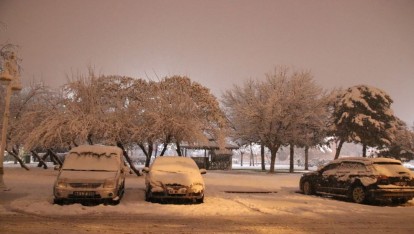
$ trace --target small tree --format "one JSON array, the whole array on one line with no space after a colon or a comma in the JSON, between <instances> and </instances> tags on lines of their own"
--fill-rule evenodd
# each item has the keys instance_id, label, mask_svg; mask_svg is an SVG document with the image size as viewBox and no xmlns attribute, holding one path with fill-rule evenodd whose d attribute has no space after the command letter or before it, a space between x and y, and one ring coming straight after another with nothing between
<instances>
[{"instance_id":1,"label":"small tree","mask_svg":"<svg viewBox=\"0 0 414 234\"><path fill-rule=\"evenodd\" d=\"M290 144L293 146L299 143L303 137L303 128L310 124L319 113L317 112L324 106L317 100L323 91L313 82L310 72L304 71L291 71L285 67L277 67L273 73L267 74L265 81L247 81L243 87L236 86L231 90L226 91L223 97L223 103L228 117L235 132L236 139L241 139L259 142L268 148L271 154L271 159L270 172L274 172L274 166L277 152L281 146ZM291 166L292 164L293 156L291 156ZM319 104L321 107L315 109Z\"/></svg>"},{"instance_id":2,"label":"small tree","mask_svg":"<svg viewBox=\"0 0 414 234\"><path fill-rule=\"evenodd\" d=\"M333 133L338 140L339 141L335 156L335 159L339 157L341 148L344 142L348 142L361 143L363 146L363 155L365 158L367 146L376 147L381 147L390 145L393 137L392 130L396 128L394 115L391 108L392 100L388 94L381 90L376 88L364 85L360 85L349 88L349 89L341 95L334 107L333 117L334 129Z\"/></svg>"},{"instance_id":3,"label":"small tree","mask_svg":"<svg viewBox=\"0 0 414 234\"><path fill-rule=\"evenodd\" d=\"M224 139L224 133L226 126L224 115L219 107L219 103L209 90L196 82L191 81L188 77L175 76L168 77L160 81L157 85L157 91L152 99L157 100L156 107L157 118L155 119L156 123L156 128L162 137L161 140L165 147L168 143L176 143L178 156L182 154L180 144L182 141L191 144L202 142L206 143L211 138L218 139L219 144L223 147Z\"/></svg>"}]
</instances>

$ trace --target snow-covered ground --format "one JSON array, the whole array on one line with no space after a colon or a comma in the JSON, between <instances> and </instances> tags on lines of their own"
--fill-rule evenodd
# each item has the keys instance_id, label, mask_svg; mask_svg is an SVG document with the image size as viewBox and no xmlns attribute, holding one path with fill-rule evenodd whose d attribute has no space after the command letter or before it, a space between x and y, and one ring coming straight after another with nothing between
<instances>
[{"instance_id":1,"label":"snow-covered ground","mask_svg":"<svg viewBox=\"0 0 414 234\"><path fill-rule=\"evenodd\" d=\"M4 181L11 191L0 191L0 225L2 216L21 214L39 217L48 217L71 216L75 217L100 215L104 216L117 214L122 215L162 217L178 217L187 218L195 216L199 218L216 217L231 217L235 219L239 217L255 217L259 220L268 219L282 222L293 219L304 220L310 224L317 222L326 222L337 216L339 232L346 231L347 225L362 225L357 223L360 219L367 223L364 230L385 230L392 231L396 228L397 232L410 232L414 227L414 199L402 206L380 205L362 205L327 197L313 196L308 196L298 193L298 184L301 173L280 173L270 174L254 170L210 171L204 176L206 187L206 195L204 204L186 205L150 203L144 201L144 176L138 177L134 175L128 175L126 181L126 193L120 204L115 206L106 205L86 206L75 204L62 206L53 204L52 186L58 172L52 169L37 168L32 164L29 172L17 167L6 166ZM391 220L384 229L384 220ZM216 231L222 230L218 226ZM288 229L293 232L297 229ZM377 224L382 225L378 229Z\"/></svg>"}]
</instances>

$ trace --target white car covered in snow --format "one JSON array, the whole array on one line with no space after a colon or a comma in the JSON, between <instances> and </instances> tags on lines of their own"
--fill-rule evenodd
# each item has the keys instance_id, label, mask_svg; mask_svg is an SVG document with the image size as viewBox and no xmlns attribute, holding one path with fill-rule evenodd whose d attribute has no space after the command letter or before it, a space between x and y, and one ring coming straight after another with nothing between
<instances>
[{"instance_id":1,"label":"white car covered in snow","mask_svg":"<svg viewBox=\"0 0 414 234\"><path fill-rule=\"evenodd\" d=\"M371 200L380 199L390 199L397 204L401 204L406 202L414 197L414 173L403 166L400 161L394 159L384 158L345 157L332 161L317 171L303 174L300 180L300 190L305 194L325 194L350 198L352 200L357 203L363 203Z\"/></svg>"},{"instance_id":2,"label":"white car covered in snow","mask_svg":"<svg viewBox=\"0 0 414 234\"><path fill-rule=\"evenodd\" d=\"M145 180L146 188L145 197L147 201L170 199L183 199L190 200L194 202L202 203L204 199L205 186L203 177L200 175L206 173L206 169L200 169L192 158L173 156L164 156L160 157L157 157L149 168L145 167L142 171L147 174Z\"/></svg>"},{"instance_id":3,"label":"white car covered in snow","mask_svg":"<svg viewBox=\"0 0 414 234\"><path fill-rule=\"evenodd\" d=\"M60 204L67 202L83 202L97 201L106 203L117 204L123 196L125 183L126 169L123 157L123 153L120 148L113 146L89 145L85 145L74 148L66 155L65 160L55 182L53 190L55 203Z\"/></svg>"}]
</instances>

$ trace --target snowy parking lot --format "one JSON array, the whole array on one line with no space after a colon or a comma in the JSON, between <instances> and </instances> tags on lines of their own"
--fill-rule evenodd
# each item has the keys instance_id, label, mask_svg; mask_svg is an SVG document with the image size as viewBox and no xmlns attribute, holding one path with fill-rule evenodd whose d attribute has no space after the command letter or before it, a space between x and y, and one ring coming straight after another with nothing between
<instances>
[{"instance_id":1,"label":"snowy parking lot","mask_svg":"<svg viewBox=\"0 0 414 234\"><path fill-rule=\"evenodd\" d=\"M281 173L271 174L253 170L209 171L204 177L206 185L206 196L203 204L163 204L144 202L144 177L128 175L126 182L126 192L120 204L115 206L106 205L84 206L76 204L62 206L53 204L52 186L58 172L52 169L46 170L32 166L29 172L19 168L5 167L5 182L11 191L0 191L0 225L5 232L29 233L34 232L97 233L178 232L186 233L193 232L231 233L236 232L261 233L344 233L354 232L359 233L412 233L414 228L414 199L402 206L394 206L387 204L361 205L330 197L308 196L298 193L298 184L301 173Z\"/></svg>"}]
</instances>

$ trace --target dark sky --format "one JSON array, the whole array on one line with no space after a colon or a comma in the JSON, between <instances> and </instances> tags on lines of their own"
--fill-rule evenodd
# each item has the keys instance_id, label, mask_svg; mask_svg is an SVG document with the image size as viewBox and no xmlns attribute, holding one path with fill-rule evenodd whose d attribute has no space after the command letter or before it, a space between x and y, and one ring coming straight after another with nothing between
<instances>
[{"instance_id":1,"label":"dark sky","mask_svg":"<svg viewBox=\"0 0 414 234\"><path fill-rule=\"evenodd\" d=\"M186 75L211 89L218 98L223 91L250 78L261 79L277 65L286 65L311 70L316 81L325 88L341 87L345 88L355 85L366 84L385 90L394 100L393 108L396 114L410 125L414 122L414 26L414 0L408 0L204 0L52 0L0 0L0 43L14 43L20 46L19 55L22 59L22 79L26 84L31 80L42 80L54 88L64 84L68 75L81 73L86 75L88 66L93 66L98 74L113 74L155 79L169 75Z\"/></svg>"}]
</instances>

